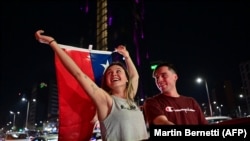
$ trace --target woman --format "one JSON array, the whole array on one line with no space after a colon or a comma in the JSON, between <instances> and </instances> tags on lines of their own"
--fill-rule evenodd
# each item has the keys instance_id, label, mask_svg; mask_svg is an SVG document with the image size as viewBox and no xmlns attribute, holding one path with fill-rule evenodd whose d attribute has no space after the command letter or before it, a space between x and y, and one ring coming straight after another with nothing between
<instances>
[{"instance_id":1,"label":"woman","mask_svg":"<svg viewBox=\"0 0 250 141\"><path fill-rule=\"evenodd\" d=\"M85 74L81 70L76 64L58 45L56 41L53 37L42 35L45 32L42 30L38 30L35 34L36 39L40 42L50 45L51 47L58 56L66 69L70 72L79 83L96 105L98 119L100 123L101 132L102 136L102 140L107 141L135 141L144 140L148 138L148 136L144 119L142 112L137 106L134 101L138 86L139 76L137 71L129 55L129 53L124 46L121 45L116 48L117 52L124 56L127 68L127 70L121 63L117 62L111 64L106 70L103 76L102 89L96 84Z\"/></svg>"}]
</instances>

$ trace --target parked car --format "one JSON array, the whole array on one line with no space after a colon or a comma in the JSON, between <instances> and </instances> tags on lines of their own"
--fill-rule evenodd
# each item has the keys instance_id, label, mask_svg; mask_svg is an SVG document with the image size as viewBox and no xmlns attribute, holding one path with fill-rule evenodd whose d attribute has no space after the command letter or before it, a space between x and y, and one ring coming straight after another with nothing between
<instances>
[{"instance_id":1,"label":"parked car","mask_svg":"<svg viewBox=\"0 0 250 141\"><path fill-rule=\"evenodd\" d=\"M241 118L234 118L230 120L226 120L219 123L217 124L220 125L250 125L250 117L243 117Z\"/></svg>"},{"instance_id":2,"label":"parked car","mask_svg":"<svg viewBox=\"0 0 250 141\"><path fill-rule=\"evenodd\" d=\"M27 133L12 132L8 132L10 133L6 133L5 136L4 141L29 141L29 137Z\"/></svg>"},{"instance_id":3,"label":"parked car","mask_svg":"<svg viewBox=\"0 0 250 141\"><path fill-rule=\"evenodd\" d=\"M224 121L228 120L232 120L233 119L229 116L208 116L210 117L206 117L206 121L207 120L209 124L217 124Z\"/></svg>"},{"instance_id":4,"label":"parked car","mask_svg":"<svg viewBox=\"0 0 250 141\"><path fill-rule=\"evenodd\" d=\"M5 135L4 133L0 132L0 141L4 141Z\"/></svg>"},{"instance_id":5,"label":"parked car","mask_svg":"<svg viewBox=\"0 0 250 141\"><path fill-rule=\"evenodd\" d=\"M58 141L58 134L44 134L46 135L42 135L38 137L33 138L32 141Z\"/></svg>"},{"instance_id":6,"label":"parked car","mask_svg":"<svg viewBox=\"0 0 250 141\"><path fill-rule=\"evenodd\" d=\"M47 140L43 137L35 137L30 141L45 141Z\"/></svg>"}]
</instances>

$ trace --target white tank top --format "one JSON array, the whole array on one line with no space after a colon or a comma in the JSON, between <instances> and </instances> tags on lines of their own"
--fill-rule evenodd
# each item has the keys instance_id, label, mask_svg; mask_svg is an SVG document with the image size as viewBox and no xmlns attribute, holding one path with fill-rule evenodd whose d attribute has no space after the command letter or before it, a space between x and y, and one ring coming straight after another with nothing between
<instances>
[{"instance_id":1,"label":"white tank top","mask_svg":"<svg viewBox=\"0 0 250 141\"><path fill-rule=\"evenodd\" d=\"M100 121L100 126L101 130L102 138L103 141L136 141L148 139L148 135L146 126L143 114L142 112L134 102L133 106L129 106L129 105L126 100L127 99L120 98L112 95L113 101L112 108L110 113L107 118L103 121Z\"/></svg>"}]
</instances>

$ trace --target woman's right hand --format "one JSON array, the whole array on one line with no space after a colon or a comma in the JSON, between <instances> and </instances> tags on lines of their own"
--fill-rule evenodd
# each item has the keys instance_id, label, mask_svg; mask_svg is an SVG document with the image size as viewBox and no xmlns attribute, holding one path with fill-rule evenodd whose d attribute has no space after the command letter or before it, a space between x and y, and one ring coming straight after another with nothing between
<instances>
[{"instance_id":1,"label":"woman's right hand","mask_svg":"<svg viewBox=\"0 0 250 141\"><path fill-rule=\"evenodd\" d=\"M35 36L37 40L41 43L48 44L55 39L49 36L43 35L42 35L44 32L44 30L38 30L37 32L36 30Z\"/></svg>"}]
</instances>

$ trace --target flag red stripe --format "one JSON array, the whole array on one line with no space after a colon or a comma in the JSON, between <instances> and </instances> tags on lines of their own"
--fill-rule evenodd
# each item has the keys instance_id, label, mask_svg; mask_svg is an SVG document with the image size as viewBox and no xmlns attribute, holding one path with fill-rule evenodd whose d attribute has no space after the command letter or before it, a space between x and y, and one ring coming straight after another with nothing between
<instances>
[{"instance_id":1,"label":"flag red stripe","mask_svg":"<svg viewBox=\"0 0 250 141\"><path fill-rule=\"evenodd\" d=\"M90 140L92 133L94 124L91 122L95 114L95 109L94 105L92 101L86 94L84 90L80 87L78 83L74 78L63 66L59 60L59 59L55 54L55 62L58 87L59 103L59 141L67 141L71 140L78 141L86 141ZM65 50L72 58L81 69L94 81L94 76L91 63L89 52L83 52L71 50L66 50Z\"/></svg>"}]
</instances>

